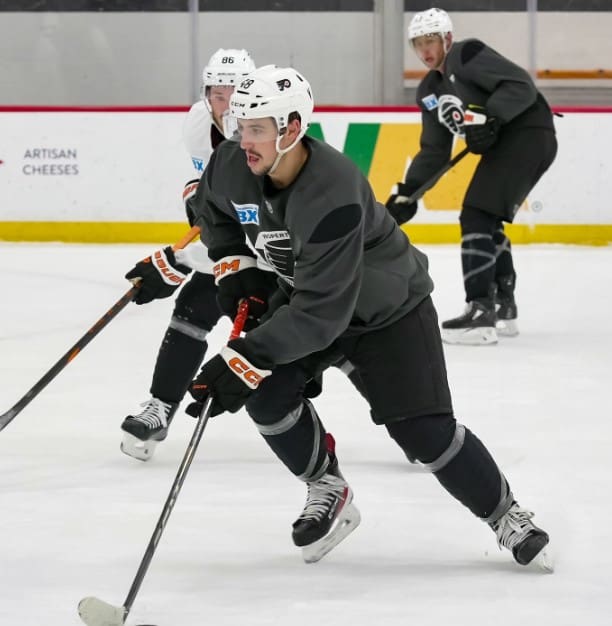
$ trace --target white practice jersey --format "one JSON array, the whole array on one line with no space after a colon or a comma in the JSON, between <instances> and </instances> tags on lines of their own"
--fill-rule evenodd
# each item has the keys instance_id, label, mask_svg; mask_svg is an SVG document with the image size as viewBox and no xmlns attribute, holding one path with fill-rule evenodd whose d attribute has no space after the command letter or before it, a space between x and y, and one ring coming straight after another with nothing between
<instances>
[{"instance_id":1,"label":"white practice jersey","mask_svg":"<svg viewBox=\"0 0 612 626\"><path fill-rule=\"evenodd\" d=\"M193 105L187 115L183 127L183 137L184 143L198 177L202 174L207 164L214 149L211 137L213 122L212 116L204 102L200 100Z\"/></svg>"}]
</instances>

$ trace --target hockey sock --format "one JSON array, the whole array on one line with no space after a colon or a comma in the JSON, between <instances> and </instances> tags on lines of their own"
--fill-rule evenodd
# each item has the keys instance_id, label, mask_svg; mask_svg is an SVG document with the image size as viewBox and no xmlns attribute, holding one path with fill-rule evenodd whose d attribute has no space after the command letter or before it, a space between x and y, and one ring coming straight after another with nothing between
<instances>
[{"instance_id":1,"label":"hockey sock","mask_svg":"<svg viewBox=\"0 0 612 626\"><path fill-rule=\"evenodd\" d=\"M463 235L461 245L462 270L467 303L476 299L488 299L491 295L490 289L494 282L495 270L495 245L491 236L484 233L472 233Z\"/></svg>"},{"instance_id":2,"label":"hockey sock","mask_svg":"<svg viewBox=\"0 0 612 626\"><path fill-rule=\"evenodd\" d=\"M486 448L470 430L460 424L450 415L428 416L395 422L386 425L387 429L392 437L408 455L419 460L426 468L433 473L444 488L475 515L487 521L496 519L507 510L512 501L512 494L507 482Z\"/></svg>"},{"instance_id":3,"label":"hockey sock","mask_svg":"<svg viewBox=\"0 0 612 626\"><path fill-rule=\"evenodd\" d=\"M325 438L325 430L313 406L308 400L304 400L297 408L291 411L278 421L271 424L261 424L256 422L257 428L276 455L292 473L302 480L309 482L320 478L325 472L329 465L329 456Z\"/></svg>"},{"instance_id":4,"label":"hockey sock","mask_svg":"<svg viewBox=\"0 0 612 626\"><path fill-rule=\"evenodd\" d=\"M494 520L504 513L511 504L513 497L506 479L481 441L469 430L469 429L458 423L450 447L437 459L427 466L434 474L443 487L475 515L487 521Z\"/></svg>"},{"instance_id":5,"label":"hockey sock","mask_svg":"<svg viewBox=\"0 0 612 626\"><path fill-rule=\"evenodd\" d=\"M188 323L173 317L164 337L158 353L150 391L153 396L167 402L181 402L204 357L208 345L205 339L207 332Z\"/></svg>"},{"instance_id":6,"label":"hockey sock","mask_svg":"<svg viewBox=\"0 0 612 626\"><path fill-rule=\"evenodd\" d=\"M460 215L460 221L462 237L461 246L461 256L464 285L467 303L476 299L483 300L492 300L496 270L496 245L493 237L495 232L500 226L499 218L483 210L470 206L464 206Z\"/></svg>"},{"instance_id":7,"label":"hockey sock","mask_svg":"<svg viewBox=\"0 0 612 626\"><path fill-rule=\"evenodd\" d=\"M496 265L495 274L496 282L499 277L515 276L511 247L511 243L504 231L503 226L501 223L494 233L493 238L495 246Z\"/></svg>"}]
</instances>

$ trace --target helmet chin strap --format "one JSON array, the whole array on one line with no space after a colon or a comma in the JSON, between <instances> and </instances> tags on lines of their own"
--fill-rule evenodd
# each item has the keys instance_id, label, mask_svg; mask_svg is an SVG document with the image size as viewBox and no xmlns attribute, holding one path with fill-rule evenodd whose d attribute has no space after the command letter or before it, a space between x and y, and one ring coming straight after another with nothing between
<instances>
[{"instance_id":1,"label":"helmet chin strap","mask_svg":"<svg viewBox=\"0 0 612 626\"><path fill-rule=\"evenodd\" d=\"M280 148L280 142L282 138L282 135L278 135L276 139L276 146L277 156L271 167L268 171L268 175L273 174L279 164L281 160L282 156L294 148L301 139L304 133L302 131L295 140L288 147L284 149Z\"/></svg>"}]
</instances>

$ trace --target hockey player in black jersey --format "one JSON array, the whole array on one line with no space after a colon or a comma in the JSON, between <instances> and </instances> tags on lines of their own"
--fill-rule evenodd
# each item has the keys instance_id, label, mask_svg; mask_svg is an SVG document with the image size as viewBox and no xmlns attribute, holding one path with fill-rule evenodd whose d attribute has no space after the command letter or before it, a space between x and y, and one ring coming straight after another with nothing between
<instances>
[{"instance_id":1,"label":"hockey player in black jersey","mask_svg":"<svg viewBox=\"0 0 612 626\"><path fill-rule=\"evenodd\" d=\"M242 292L248 294L247 278L258 272L252 247L266 259L278 276L278 293L259 313L260 323L204 364L189 390L196 401L187 411L197 416L206 398L212 393L212 415L245 407L268 445L292 473L307 484L307 504L293 526L293 540L309 562L318 560L358 525L359 517L350 487L340 470L332 443L312 403L303 394L307 381L341 354L351 362L361 377L374 422L383 426L407 455L421 462L451 495L492 528L500 545L509 549L518 563L527 564L543 551L549 536L530 521L533 514L518 505L502 472L480 440L454 417L436 311L430 295L433 288L425 255L412 245L383 205L376 202L371 186L352 161L323 142L304 136L313 112L313 99L308 81L294 69L266 66L254 71L237 87L230 101L230 112L237 118L238 139L224 142L213 154L193 200L199 226L212 261L219 286L232 283L237 305Z\"/></svg>"},{"instance_id":2,"label":"hockey player in black jersey","mask_svg":"<svg viewBox=\"0 0 612 626\"><path fill-rule=\"evenodd\" d=\"M413 217L417 209L417 202L408 202L409 196L449 160L454 136L464 136L471 153L482 155L465 195L460 215L462 269L467 306L464 314L442 323L442 337L446 342L473 345L496 343L498 334L510 336L518 334L515 297L516 274L512 259L510 242L504 231L504 222L512 222L518 209L534 186L555 159L557 145L551 110L527 72L477 39L453 42L452 22L444 10L434 8L414 14L408 29L408 39L418 57L430 70L417 88L417 103L422 113L421 147L386 206L400 225Z\"/></svg>"},{"instance_id":3,"label":"hockey player in black jersey","mask_svg":"<svg viewBox=\"0 0 612 626\"><path fill-rule=\"evenodd\" d=\"M122 422L123 437L120 448L125 454L147 462L153 455L157 444L166 438L169 426L181 401L207 350L207 336L223 314L234 305L231 281L224 281L220 289L216 286L212 263L202 242L191 244L187 249L174 252L168 247L139 262L125 276L141 285L135 300L137 304L147 303L154 299L169 297L180 287L170 322L158 351L150 389L151 397L142 403L142 411L128 415ZM205 168L213 151L233 130L225 125L230 96L236 85L256 67L248 52L244 50L221 48L213 54L203 70L202 98L191 107L183 127L184 142L198 176ZM249 294L252 299L252 317L257 315L257 301L267 298L276 286L275 275L260 257L256 265L269 271L250 273ZM194 221L190 204L199 183L199 177L185 184L183 198L190 225ZM358 376L351 364L344 359L340 359L336 364L356 386L360 386ZM314 396L320 389L318 382L312 379L309 384L309 393ZM170 278L163 272L162 268L171 272Z\"/></svg>"}]
</instances>

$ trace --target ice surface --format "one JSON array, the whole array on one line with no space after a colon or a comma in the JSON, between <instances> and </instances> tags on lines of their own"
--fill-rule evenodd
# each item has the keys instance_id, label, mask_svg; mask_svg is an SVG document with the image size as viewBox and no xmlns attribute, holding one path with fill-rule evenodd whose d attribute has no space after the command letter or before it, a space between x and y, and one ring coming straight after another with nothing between
<instances>
[{"instance_id":1,"label":"ice surface","mask_svg":"<svg viewBox=\"0 0 612 626\"><path fill-rule=\"evenodd\" d=\"M434 478L408 463L383 429L370 423L367 407L339 371L326 374L324 394L315 402L328 429L335 435L343 472L351 483L364 521L354 534L318 564L305 565L290 538L291 523L302 509L306 489L275 460L244 412L210 420L200 448L127 623L166 626L352 626L607 625L612 623L609 584L612 568L612 412L610 408L612 361L612 247L516 246L520 335L491 347L448 346L446 352L457 417L485 442L506 474L520 503L536 512L535 522L549 531L556 554L556 572L552 576L527 571L498 549L492 531L444 493ZM195 424L181 409L164 444L148 464L119 453L120 421L146 399L155 357L172 309L172 299L143 306L129 305L0 435L0 624L8 626L74 626L80 623L76 606L82 597L94 595L119 606L124 601ZM7 411L130 286L121 276L154 245L112 246L0 243L0 412ZM425 247L436 284L434 298L442 320L462 312L463 300L458 246ZM210 336L211 354L225 342L230 325L223 322Z\"/></svg>"}]
</instances>

